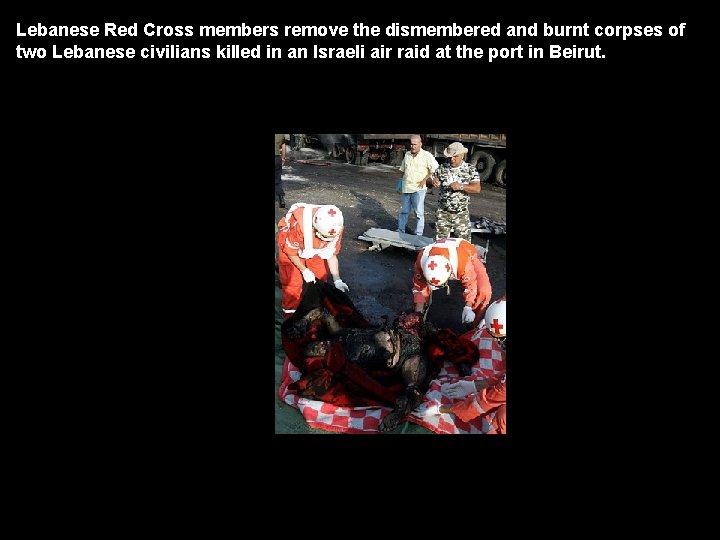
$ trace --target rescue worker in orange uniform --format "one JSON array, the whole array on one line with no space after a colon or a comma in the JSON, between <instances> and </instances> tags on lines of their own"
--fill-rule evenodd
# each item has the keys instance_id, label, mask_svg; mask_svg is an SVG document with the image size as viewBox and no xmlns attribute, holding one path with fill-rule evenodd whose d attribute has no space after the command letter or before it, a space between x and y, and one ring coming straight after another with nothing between
<instances>
[{"instance_id":1,"label":"rescue worker in orange uniform","mask_svg":"<svg viewBox=\"0 0 720 540\"><path fill-rule=\"evenodd\" d=\"M348 287L340 278L338 256L341 247L344 225L342 212L335 205L318 205L303 203L296 203L291 206L285 217L281 218L278 224L278 254L277 258L279 277L282 288L281 306L285 318L290 317L296 310L301 300L304 283L311 283L317 280L326 280L330 274L336 288L346 293L350 291Z\"/></svg>"},{"instance_id":2,"label":"rescue worker in orange uniform","mask_svg":"<svg viewBox=\"0 0 720 540\"><path fill-rule=\"evenodd\" d=\"M462 313L462 323L479 322L491 298L492 290L488 274L475 246L466 240L459 238L443 238L429 245L419 252L415 263L412 294L416 312L424 312L433 291L447 284L450 279L457 279L462 283L465 303Z\"/></svg>"},{"instance_id":3,"label":"rescue worker in orange uniform","mask_svg":"<svg viewBox=\"0 0 720 540\"><path fill-rule=\"evenodd\" d=\"M463 421L468 422L483 415L483 432L490 434L506 434L506 374L503 374L499 382L490 387L485 380L481 378L471 381L462 380L455 383L442 385L442 392L449 397L456 400L463 400L449 405L442 405L429 411L433 414L454 414ZM497 339L503 350L505 349L506 329L506 300L504 296L488 306L484 317L485 323L483 330L491 339Z\"/></svg>"}]
</instances>

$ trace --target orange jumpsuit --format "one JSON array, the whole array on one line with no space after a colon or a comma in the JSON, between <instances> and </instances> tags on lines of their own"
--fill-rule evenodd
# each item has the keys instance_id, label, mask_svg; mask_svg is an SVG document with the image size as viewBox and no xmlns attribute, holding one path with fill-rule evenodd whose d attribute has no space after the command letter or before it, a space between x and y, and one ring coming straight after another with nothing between
<instances>
[{"instance_id":1,"label":"orange jumpsuit","mask_svg":"<svg viewBox=\"0 0 720 540\"><path fill-rule=\"evenodd\" d=\"M300 271L292 262L289 257L295 255L303 259L305 266L313 272L318 280L326 280L329 274L327 259L340 252L344 228L334 241L327 242L318 238L312 225L312 218L317 211L318 205L298 203L291 207L285 217L281 218L278 224L278 233L277 237L278 249L278 270L282 291L281 306L286 317L292 315L299 305L304 285L304 280ZM310 211L309 217L305 217L306 211Z\"/></svg>"},{"instance_id":2,"label":"orange jumpsuit","mask_svg":"<svg viewBox=\"0 0 720 540\"><path fill-rule=\"evenodd\" d=\"M465 303L470 303L472 308L476 315L475 325L479 324L482 319L486 306L491 300L492 291L489 277L474 245L466 240L458 238L447 238L438 240L418 253L415 264L413 283L413 303L427 303L432 292L423 274L421 262L424 256L441 255L449 259L453 270L452 274L450 279L458 279L462 284L464 288L463 294ZM454 246L457 257L451 257L451 251Z\"/></svg>"},{"instance_id":3,"label":"orange jumpsuit","mask_svg":"<svg viewBox=\"0 0 720 540\"><path fill-rule=\"evenodd\" d=\"M483 432L490 434L506 434L506 376L503 376L500 382L494 386L485 388L475 394L471 394L462 401L455 403L451 406L453 414L462 420L468 422L478 417L485 415L483 426Z\"/></svg>"}]
</instances>

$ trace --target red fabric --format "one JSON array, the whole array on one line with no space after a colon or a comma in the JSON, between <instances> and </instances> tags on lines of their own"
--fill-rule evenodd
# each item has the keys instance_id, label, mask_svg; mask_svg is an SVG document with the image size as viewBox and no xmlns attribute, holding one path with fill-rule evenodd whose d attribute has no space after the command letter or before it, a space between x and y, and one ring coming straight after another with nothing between
<instances>
[{"instance_id":1,"label":"red fabric","mask_svg":"<svg viewBox=\"0 0 720 540\"><path fill-rule=\"evenodd\" d=\"M326 431L356 434L379 434L379 423L393 408L389 406L377 406L359 407L339 406L310 398L300 395L292 383L301 379L304 375L286 357L278 397L285 403L298 409L306 421L309 427ZM445 420L437 427L411 415L404 418L439 433L482 433L481 429L477 428L472 424L454 424ZM454 364L445 361L438 376L440 381L451 380L458 380L459 374ZM452 415L443 415L448 418ZM433 387L438 383L433 382Z\"/></svg>"},{"instance_id":2,"label":"red fabric","mask_svg":"<svg viewBox=\"0 0 720 540\"><path fill-rule=\"evenodd\" d=\"M403 389L401 374L388 369L375 371L372 375L347 360L340 342L331 342L331 346L324 357L305 357L303 350L308 343L324 338L319 321L315 321L309 328L305 335L297 338L289 338L285 332L282 333L283 346L290 362L299 369L302 375L297 381L289 384L288 390L304 397L315 399L338 406L362 406L393 405ZM372 328L371 324L362 317L346 295L327 283L317 282L308 286L307 293L294 316L287 320L282 326L291 324L312 309L321 305L325 306L343 328Z\"/></svg>"},{"instance_id":3,"label":"red fabric","mask_svg":"<svg viewBox=\"0 0 720 540\"><path fill-rule=\"evenodd\" d=\"M427 352L429 360L439 367L446 361L453 363L466 363L471 365L476 363L479 357L478 347L468 339L458 336L457 333L450 329L439 329L437 333L427 339Z\"/></svg>"},{"instance_id":4,"label":"red fabric","mask_svg":"<svg viewBox=\"0 0 720 540\"><path fill-rule=\"evenodd\" d=\"M298 409L310 427L332 432L376 434L381 420L392 411L394 400L382 405L383 392L392 392L393 388L381 382L381 374L366 375L361 369L344 360L332 347L328 358L303 358L301 351L304 343L315 340L311 336L318 331L311 328L306 336L298 340L289 340L283 334L283 343L287 356L283 368L278 396L285 403ZM453 362L474 360L471 374L463 380L485 379L490 384L497 384L505 372L505 354L483 325L458 337L451 329L442 329L428 343L430 359L441 369L423 398L423 403L405 418L438 434L464 434L505 433L504 406L467 422L452 414L428 416L424 413L433 404L451 405L453 401L440 393L440 387L443 383L461 380L459 373ZM298 311L290 320L301 316L314 306L323 305L332 311L342 326L371 327L352 305L346 295L327 284L314 284L307 291ZM355 406L356 392L362 394L369 405ZM328 402L316 398L320 393ZM303 367L293 364L293 358ZM402 383L396 392L402 391ZM353 368L363 373L358 375Z\"/></svg>"}]
</instances>

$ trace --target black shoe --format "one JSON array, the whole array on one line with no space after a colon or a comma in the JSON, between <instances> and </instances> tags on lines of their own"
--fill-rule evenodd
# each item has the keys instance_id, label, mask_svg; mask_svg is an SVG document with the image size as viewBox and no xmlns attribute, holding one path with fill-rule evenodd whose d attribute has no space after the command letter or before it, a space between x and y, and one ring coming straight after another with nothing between
<instances>
[{"instance_id":1,"label":"black shoe","mask_svg":"<svg viewBox=\"0 0 720 540\"><path fill-rule=\"evenodd\" d=\"M283 195L278 195L279 207L280 208L284 208L286 207L285 200Z\"/></svg>"}]
</instances>

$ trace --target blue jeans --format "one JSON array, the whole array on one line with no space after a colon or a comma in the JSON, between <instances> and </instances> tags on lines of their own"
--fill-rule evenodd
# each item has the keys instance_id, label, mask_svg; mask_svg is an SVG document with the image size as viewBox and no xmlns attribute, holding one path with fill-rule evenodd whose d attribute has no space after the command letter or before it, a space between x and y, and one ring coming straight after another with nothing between
<instances>
[{"instance_id":1,"label":"blue jeans","mask_svg":"<svg viewBox=\"0 0 720 540\"><path fill-rule=\"evenodd\" d=\"M427 190L425 189L412 193L403 193L401 201L401 210L398 219L398 229L402 232L404 232L408 221L409 213L411 209L415 212L417 219L416 230L415 234L419 235L423 235L425 219L424 218L424 201Z\"/></svg>"}]
</instances>

